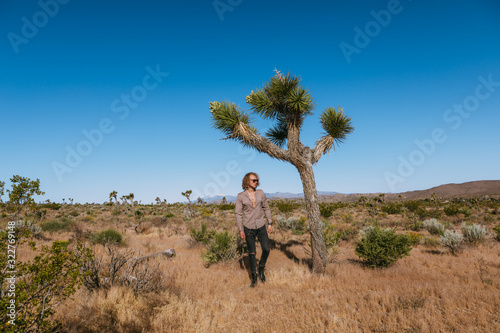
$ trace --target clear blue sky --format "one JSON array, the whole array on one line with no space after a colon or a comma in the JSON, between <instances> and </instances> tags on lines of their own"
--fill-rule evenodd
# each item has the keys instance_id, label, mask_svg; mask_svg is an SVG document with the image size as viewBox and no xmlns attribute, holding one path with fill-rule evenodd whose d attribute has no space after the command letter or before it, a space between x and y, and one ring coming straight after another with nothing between
<instances>
[{"instance_id":1,"label":"clear blue sky","mask_svg":"<svg viewBox=\"0 0 500 333\"><path fill-rule=\"evenodd\" d=\"M10 189L9 179L15 174L40 180L46 195L37 197L37 201L73 198L78 202L105 202L113 189L122 195L134 192L136 200L150 204L157 196L170 202L185 200L181 193L189 188L202 197L215 194L236 195L241 189L241 179L247 171L257 171L265 192L303 192L299 176L293 166L241 147L240 143L220 140L224 136L211 127L209 101L228 99L246 109L245 97L273 76L273 68L301 76L303 85L308 87L318 107L305 123L301 140L311 147L322 134L318 115L327 106L342 106L356 129L337 150L323 157L314 168L318 191L361 192L400 192L465 181L500 179L500 5L497 0L453 1L406 0L398 1L255 1L244 0L164 1L71 1L65 0L17 1L10 0L0 3L0 177ZM263 134L271 123L254 119Z\"/></svg>"}]
</instances>

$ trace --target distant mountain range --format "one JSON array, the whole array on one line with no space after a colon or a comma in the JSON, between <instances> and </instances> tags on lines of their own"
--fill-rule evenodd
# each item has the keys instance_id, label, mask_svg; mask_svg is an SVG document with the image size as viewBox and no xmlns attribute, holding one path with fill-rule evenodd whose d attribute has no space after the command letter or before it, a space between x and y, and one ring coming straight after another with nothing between
<instances>
[{"instance_id":1,"label":"distant mountain range","mask_svg":"<svg viewBox=\"0 0 500 333\"><path fill-rule=\"evenodd\" d=\"M302 193L277 192L273 193L265 193L266 196L269 200L270 198L277 199L281 198L284 199L296 199L303 198L304 194ZM221 202L223 198L224 197L225 197L227 202L235 202L236 200L236 196L232 196L228 195L227 196L217 195L219 196L215 196L207 198L202 199L208 203ZM319 191L318 190L318 195L333 195L338 193L339 192Z\"/></svg>"},{"instance_id":2,"label":"distant mountain range","mask_svg":"<svg viewBox=\"0 0 500 333\"><path fill-rule=\"evenodd\" d=\"M481 196L500 196L500 180L484 180L482 181L475 181L457 184L452 183L429 188L431 189L404 192L400 193L387 193L383 195L386 200L395 200L400 198L404 200L410 200L430 198L433 193L439 198L445 199L450 198ZM361 196L372 197L380 195L382 193L363 193L345 194L336 192L322 191L318 191L319 200L323 202L348 201L357 201ZM276 193L266 193L266 197L276 199L280 198L287 199L298 199L303 198L303 193L274 192ZM224 196L214 196L209 198L203 198L208 203L221 202ZM227 202L236 202L236 196L225 196Z\"/></svg>"}]
</instances>

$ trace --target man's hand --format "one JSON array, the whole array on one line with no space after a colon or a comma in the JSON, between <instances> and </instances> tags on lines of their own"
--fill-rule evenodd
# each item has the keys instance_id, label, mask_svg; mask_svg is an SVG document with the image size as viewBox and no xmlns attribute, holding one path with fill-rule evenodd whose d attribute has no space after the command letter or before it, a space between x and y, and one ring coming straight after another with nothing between
<instances>
[{"instance_id":1,"label":"man's hand","mask_svg":"<svg viewBox=\"0 0 500 333\"><path fill-rule=\"evenodd\" d=\"M244 231L240 231L240 237L241 239L245 239L245 235Z\"/></svg>"},{"instance_id":2,"label":"man's hand","mask_svg":"<svg viewBox=\"0 0 500 333\"><path fill-rule=\"evenodd\" d=\"M273 230L272 225L268 225L268 233L272 233Z\"/></svg>"}]
</instances>

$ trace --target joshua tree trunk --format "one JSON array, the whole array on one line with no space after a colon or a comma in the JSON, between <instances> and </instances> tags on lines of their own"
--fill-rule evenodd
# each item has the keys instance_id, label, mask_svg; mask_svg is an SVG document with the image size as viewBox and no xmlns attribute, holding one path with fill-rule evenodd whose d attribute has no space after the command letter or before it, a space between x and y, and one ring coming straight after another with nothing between
<instances>
[{"instance_id":1,"label":"joshua tree trunk","mask_svg":"<svg viewBox=\"0 0 500 333\"><path fill-rule=\"evenodd\" d=\"M324 274L327 262L326 253L326 248L324 240L318 200L315 180L312 165L309 163L301 168L297 168L300 174L303 186L304 196L311 237L311 246L313 265L313 269L315 273Z\"/></svg>"}]
</instances>

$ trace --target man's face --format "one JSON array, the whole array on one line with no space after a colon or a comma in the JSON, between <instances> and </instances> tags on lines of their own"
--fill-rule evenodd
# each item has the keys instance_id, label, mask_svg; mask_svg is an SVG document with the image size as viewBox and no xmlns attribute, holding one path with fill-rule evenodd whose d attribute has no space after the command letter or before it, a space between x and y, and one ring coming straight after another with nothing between
<instances>
[{"instance_id":1,"label":"man's face","mask_svg":"<svg viewBox=\"0 0 500 333\"><path fill-rule=\"evenodd\" d=\"M249 185L252 189L256 189L256 187L257 187L259 183L259 179L254 175L252 175L254 174L250 175L249 180Z\"/></svg>"}]
</instances>

